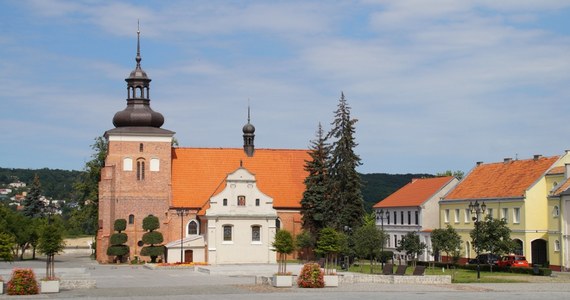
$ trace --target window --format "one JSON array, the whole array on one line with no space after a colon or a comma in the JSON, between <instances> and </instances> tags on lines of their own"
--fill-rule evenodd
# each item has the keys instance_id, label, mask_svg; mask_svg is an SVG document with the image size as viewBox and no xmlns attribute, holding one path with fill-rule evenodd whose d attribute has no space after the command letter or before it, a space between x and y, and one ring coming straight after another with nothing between
<instances>
[{"instance_id":1,"label":"window","mask_svg":"<svg viewBox=\"0 0 570 300\"><path fill-rule=\"evenodd\" d=\"M412 220L411 215L411 211L409 211L407 212L408 218L408 225L411 225L411 218Z\"/></svg>"},{"instance_id":2,"label":"window","mask_svg":"<svg viewBox=\"0 0 570 300\"><path fill-rule=\"evenodd\" d=\"M397 224L397 213L395 210L393 213L394 220L394 224Z\"/></svg>"},{"instance_id":3,"label":"window","mask_svg":"<svg viewBox=\"0 0 570 300\"><path fill-rule=\"evenodd\" d=\"M188 235L197 235L198 233L198 224L195 220L191 220L188 224L188 230L187 228Z\"/></svg>"},{"instance_id":4,"label":"window","mask_svg":"<svg viewBox=\"0 0 570 300\"><path fill-rule=\"evenodd\" d=\"M508 221L508 208L502 208L501 211L501 217L503 220L504 218L507 223Z\"/></svg>"},{"instance_id":5,"label":"window","mask_svg":"<svg viewBox=\"0 0 570 300\"><path fill-rule=\"evenodd\" d=\"M258 199L255 199L255 206L260 206L260 199L256 198Z\"/></svg>"},{"instance_id":6,"label":"window","mask_svg":"<svg viewBox=\"0 0 570 300\"><path fill-rule=\"evenodd\" d=\"M559 217L560 211L558 206L554 206L553 212L553 216L555 217Z\"/></svg>"},{"instance_id":7,"label":"window","mask_svg":"<svg viewBox=\"0 0 570 300\"><path fill-rule=\"evenodd\" d=\"M387 243L387 247L390 247L391 242L390 237L391 239L390 235L387 235L387 240L386 238Z\"/></svg>"},{"instance_id":8,"label":"window","mask_svg":"<svg viewBox=\"0 0 570 300\"><path fill-rule=\"evenodd\" d=\"M143 152L144 148L143 143L140 143L139 146L139 152Z\"/></svg>"},{"instance_id":9,"label":"window","mask_svg":"<svg viewBox=\"0 0 570 300\"><path fill-rule=\"evenodd\" d=\"M276 230L280 230L281 222L279 218L278 217L275 221L275 224Z\"/></svg>"},{"instance_id":10,"label":"window","mask_svg":"<svg viewBox=\"0 0 570 300\"><path fill-rule=\"evenodd\" d=\"M517 224L520 223L520 207L519 209L518 207L513 209L513 223Z\"/></svg>"},{"instance_id":11,"label":"window","mask_svg":"<svg viewBox=\"0 0 570 300\"><path fill-rule=\"evenodd\" d=\"M492 208L488 208L487 211L487 215L490 216L488 217L492 219L493 217L493 210Z\"/></svg>"},{"instance_id":12,"label":"window","mask_svg":"<svg viewBox=\"0 0 570 300\"><path fill-rule=\"evenodd\" d=\"M224 198L223 201L223 206L227 206L227 198Z\"/></svg>"},{"instance_id":13,"label":"window","mask_svg":"<svg viewBox=\"0 0 570 300\"><path fill-rule=\"evenodd\" d=\"M559 240L555 240L554 247L554 251L559 252L560 250L560 242Z\"/></svg>"},{"instance_id":14,"label":"window","mask_svg":"<svg viewBox=\"0 0 570 300\"><path fill-rule=\"evenodd\" d=\"M136 177L137 175L137 180L141 181L144 180L145 174L145 163L144 159L138 159L137 162L137 172Z\"/></svg>"},{"instance_id":15,"label":"window","mask_svg":"<svg viewBox=\"0 0 570 300\"><path fill-rule=\"evenodd\" d=\"M157 158L151 158L150 163L150 171L158 172L160 168L160 160Z\"/></svg>"},{"instance_id":16,"label":"window","mask_svg":"<svg viewBox=\"0 0 570 300\"><path fill-rule=\"evenodd\" d=\"M470 223L471 219L471 211L468 207L466 210L465 208L465 215L464 222L466 223Z\"/></svg>"},{"instance_id":17,"label":"window","mask_svg":"<svg viewBox=\"0 0 570 300\"><path fill-rule=\"evenodd\" d=\"M397 247L398 245L398 240L397 235L394 235L394 247Z\"/></svg>"},{"instance_id":18,"label":"window","mask_svg":"<svg viewBox=\"0 0 570 300\"><path fill-rule=\"evenodd\" d=\"M130 214L128 218L128 223L130 224L134 224L134 215L132 214Z\"/></svg>"},{"instance_id":19,"label":"window","mask_svg":"<svg viewBox=\"0 0 570 300\"><path fill-rule=\"evenodd\" d=\"M240 206L245 206L246 201L245 196L241 195L242 196L238 196L237 201L237 205Z\"/></svg>"},{"instance_id":20,"label":"window","mask_svg":"<svg viewBox=\"0 0 570 300\"><path fill-rule=\"evenodd\" d=\"M388 226L390 223L390 215L387 211L386 216Z\"/></svg>"},{"instance_id":21,"label":"window","mask_svg":"<svg viewBox=\"0 0 570 300\"><path fill-rule=\"evenodd\" d=\"M419 212L417 211L415 211L415 225L419 225Z\"/></svg>"},{"instance_id":22,"label":"window","mask_svg":"<svg viewBox=\"0 0 570 300\"><path fill-rule=\"evenodd\" d=\"M402 210L400 213L400 224L403 225L404 223L404 213Z\"/></svg>"},{"instance_id":23,"label":"window","mask_svg":"<svg viewBox=\"0 0 570 300\"><path fill-rule=\"evenodd\" d=\"M123 161L123 171L132 171L133 169L133 162L132 158L124 158Z\"/></svg>"},{"instance_id":24,"label":"window","mask_svg":"<svg viewBox=\"0 0 570 300\"><path fill-rule=\"evenodd\" d=\"M459 223L459 221L460 209L455 209L454 221L455 223Z\"/></svg>"},{"instance_id":25,"label":"window","mask_svg":"<svg viewBox=\"0 0 570 300\"><path fill-rule=\"evenodd\" d=\"M260 236L260 226L256 225L252 226L252 242L259 242L261 241Z\"/></svg>"},{"instance_id":26,"label":"window","mask_svg":"<svg viewBox=\"0 0 570 300\"><path fill-rule=\"evenodd\" d=\"M232 226L230 225L224 225L223 228L223 241L232 241Z\"/></svg>"},{"instance_id":27,"label":"window","mask_svg":"<svg viewBox=\"0 0 570 300\"><path fill-rule=\"evenodd\" d=\"M449 223L449 209L445 209L444 214L444 221L445 223Z\"/></svg>"}]
</instances>

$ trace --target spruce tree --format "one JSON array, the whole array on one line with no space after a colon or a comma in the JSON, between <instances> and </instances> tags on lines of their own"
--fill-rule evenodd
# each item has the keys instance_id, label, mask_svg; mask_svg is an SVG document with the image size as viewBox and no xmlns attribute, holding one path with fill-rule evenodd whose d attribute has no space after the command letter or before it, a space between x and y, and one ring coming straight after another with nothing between
<instances>
[{"instance_id":1,"label":"spruce tree","mask_svg":"<svg viewBox=\"0 0 570 300\"><path fill-rule=\"evenodd\" d=\"M23 203L23 214L28 217L33 218L39 217L43 216L45 205L41 198L41 185L39 177L37 174L35 174L33 183Z\"/></svg>"},{"instance_id":2,"label":"spruce tree","mask_svg":"<svg viewBox=\"0 0 570 300\"><path fill-rule=\"evenodd\" d=\"M304 229L311 233L312 236L316 236L321 229L325 227L327 189L328 187L328 177L327 164L330 154L330 147L326 142L321 124L319 124L315 140L311 141L309 154L312 160L306 162L304 169L308 172L308 176L305 178L304 183L306 187L301 202L301 210L303 225Z\"/></svg>"},{"instance_id":3,"label":"spruce tree","mask_svg":"<svg viewBox=\"0 0 570 300\"><path fill-rule=\"evenodd\" d=\"M356 119L351 118L350 112L350 108L343 93L341 93L334 120L331 124L333 129L328 133L327 139L334 138L332 145L331 156L328 166L330 177L329 187L330 199L326 201L327 205L327 215L328 225L338 230L342 230L346 227L355 229L361 225L363 221L364 209L364 202L361 190L362 184L361 179L355 168L361 165L360 157L353 151L357 144L354 137Z\"/></svg>"}]
</instances>

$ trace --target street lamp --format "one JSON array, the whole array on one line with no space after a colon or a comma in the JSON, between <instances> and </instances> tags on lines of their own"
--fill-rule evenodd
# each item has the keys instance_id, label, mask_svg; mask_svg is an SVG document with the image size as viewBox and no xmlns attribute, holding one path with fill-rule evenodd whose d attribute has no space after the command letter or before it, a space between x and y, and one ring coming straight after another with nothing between
<instances>
[{"instance_id":1,"label":"street lamp","mask_svg":"<svg viewBox=\"0 0 570 300\"><path fill-rule=\"evenodd\" d=\"M380 209L379 214L376 215L377 220L380 220L381 224L382 237L381 246L381 260L382 270L384 267L384 245L385 241L384 224L384 213L385 213L386 218L389 218L389 212L387 211L384 212L383 210L384 209Z\"/></svg>"},{"instance_id":2,"label":"street lamp","mask_svg":"<svg viewBox=\"0 0 570 300\"><path fill-rule=\"evenodd\" d=\"M470 212L475 215L471 218L475 223L476 244L477 244L475 248L477 256L477 280L481 279L480 278L480 264L479 257L478 257L480 253L480 243L479 238L480 216L485 213L486 207L485 203L483 202L481 206L476 199L474 204L470 201L469 208Z\"/></svg>"},{"instance_id":3,"label":"street lamp","mask_svg":"<svg viewBox=\"0 0 570 300\"><path fill-rule=\"evenodd\" d=\"M180 262L183 263L184 263L184 256L183 245L184 225L183 218L189 214L189 210L184 208L180 208L176 209L176 214L181 217L181 226L180 237L181 235L180 242L181 251L180 254Z\"/></svg>"}]
</instances>

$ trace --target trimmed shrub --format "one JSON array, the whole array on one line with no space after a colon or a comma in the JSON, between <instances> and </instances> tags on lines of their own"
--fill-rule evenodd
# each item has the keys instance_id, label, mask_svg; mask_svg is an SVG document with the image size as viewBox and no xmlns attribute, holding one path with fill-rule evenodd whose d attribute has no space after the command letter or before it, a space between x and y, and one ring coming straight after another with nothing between
<instances>
[{"instance_id":1,"label":"trimmed shrub","mask_svg":"<svg viewBox=\"0 0 570 300\"><path fill-rule=\"evenodd\" d=\"M160 232L154 231L152 232L148 232L143 235L142 240L145 244L161 244L163 241L163 236Z\"/></svg>"},{"instance_id":2,"label":"trimmed shrub","mask_svg":"<svg viewBox=\"0 0 570 300\"><path fill-rule=\"evenodd\" d=\"M160 245L161 246L146 246L141 249L141 255L151 257L151 261L152 263L156 262L156 258L164 253L164 246Z\"/></svg>"},{"instance_id":3,"label":"trimmed shrub","mask_svg":"<svg viewBox=\"0 0 570 300\"><path fill-rule=\"evenodd\" d=\"M164 245L157 245L163 243L163 238L162 233L153 230L159 229L159 218L154 216L150 215L143 219L143 230L149 231L143 235L142 239L143 243L149 245L142 248L141 251L141 255L146 256L150 256L151 260L151 263L155 263L158 256L163 255L164 253Z\"/></svg>"},{"instance_id":4,"label":"trimmed shrub","mask_svg":"<svg viewBox=\"0 0 570 300\"><path fill-rule=\"evenodd\" d=\"M158 217L150 215L143 219L143 229L147 231L153 231L159 228L160 226Z\"/></svg>"},{"instance_id":5,"label":"trimmed shrub","mask_svg":"<svg viewBox=\"0 0 570 300\"><path fill-rule=\"evenodd\" d=\"M126 230L127 223L126 219L116 219L114 223L114 230L118 232L122 232L122 231Z\"/></svg>"},{"instance_id":6,"label":"trimmed shrub","mask_svg":"<svg viewBox=\"0 0 570 300\"><path fill-rule=\"evenodd\" d=\"M33 295L39 293L38 283L36 279L35 275L32 269L13 269L11 279L7 285L7 295Z\"/></svg>"},{"instance_id":7,"label":"trimmed shrub","mask_svg":"<svg viewBox=\"0 0 570 300\"><path fill-rule=\"evenodd\" d=\"M117 261L119 262L123 261L123 257L129 254L130 250L129 245L124 245L128 240L128 234L120 232L126 229L126 219L117 219L114 223L114 229L119 232L111 235L110 240L110 245L107 249L107 255L111 256L115 256Z\"/></svg>"},{"instance_id":8,"label":"trimmed shrub","mask_svg":"<svg viewBox=\"0 0 570 300\"><path fill-rule=\"evenodd\" d=\"M298 277L297 282L298 286L304 288L323 288L325 284L324 279L324 271L320 267L319 263L306 263L303 267Z\"/></svg>"},{"instance_id":9,"label":"trimmed shrub","mask_svg":"<svg viewBox=\"0 0 570 300\"><path fill-rule=\"evenodd\" d=\"M127 242L128 238L127 234L125 233L116 233L110 236L110 244L115 245L121 245Z\"/></svg>"}]
</instances>

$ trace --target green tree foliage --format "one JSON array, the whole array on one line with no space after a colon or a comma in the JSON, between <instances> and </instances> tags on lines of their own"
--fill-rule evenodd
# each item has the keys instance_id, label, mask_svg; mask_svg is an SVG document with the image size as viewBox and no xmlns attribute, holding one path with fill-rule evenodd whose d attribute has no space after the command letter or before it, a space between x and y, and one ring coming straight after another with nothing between
<instances>
[{"instance_id":1,"label":"green tree foliage","mask_svg":"<svg viewBox=\"0 0 570 300\"><path fill-rule=\"evenodd\" d=\"M329 196L328 193L329 182L327 165L329 157L330 147L326 142L321 124L319 123L316 139L311 142L309 153L311 160L307 161L304 167L308 174L304 181L306 187L301 202L301 211L303 224L303 228L308 231L315 237L321 229L325 227L327 209L326 202Z\"/></svg>"},{"instance_id":2,"label":"green tree foliage","mask_svg":"<svg viewBox=\"0 0 570 300\"><path fill-rule=\"evenodd\" d=\"M516 244L510 237L511 230L507 225L507 221L504 219L498 219L487 216L484 221L477 221L473 230L469 233L472 240L472 244L477 253L488 252L495 254L499 256L512 252L516 248Z\"/></svg>"},{"instance_id":3,"label":"green tree foliage","mask_svg":"<svg viewBox=\"0 0 570 300\"><path fill-rule=\"evenodd\" d=\"M356 119L351 118L350 109L343 92L335 112L335 118L331 124L332 128L326 137L334 139L332 143L331 157L329 161L330 187L329 186L330 197L330 201L326 201L328 207L326 218L328 227L333 227L338 230L342 230L346 226L353 228L359 227L362 223L362 217L364 213L363 197L361 192L362 184L360 176L355 169L362 164L359 156L355 154L354 149L357 145L354 136Z\"/></svg>"},{"instance_id":4,"label":"green tree foliage","mask_svg":"<svg viewBox=\"0 0 570 300\"><path fill-rule=\"evenodd\" d=\"M343 233L339 232L332 227L328 227L321 230L320 235L317 241L317 245L315 251L319 254L325 256L325 273L329 275L332 271L333 266L337 265L338 254L345 250L347 246L347 236Z\"/></svg>"},{"instance_id":5,"label":"green tree foliage","mask_svg":"<svg viewBox=\"0 0 570 300\"><path fill-rule=\"evenodd\" d=\"M453 171L449 170L445 170L447 171L437 173L437 174L434 176L439 177L453 176L460 180L464 177L465 173L463 171L459 170Z\"/></svg>"},{"instance_id":6,"label":"green tree foliage","mask_svg":"<svg viewBox=\"0 0 570 300\"><path fill-rule=\"evenodd\" d=\"M107 250L107 255L111 256L115 256L117 261L121 262L123 260L124 256L128 254L130 250L128 246L124 245L128 240L127 234L122 232L126 229L126 219L117 219L114 223L114 229L117 233L112 234L110 238L110 245Z\"/></svg>"},{"instance_id":7,"label":"green tree foliage","mask_svg":"<svg viewBox=\"0 0 570 300\"><path fill-rule=\"evenodd\" d=\"M13 251L15 244L15 240L14 236L8 233L4 232L3 232L1 233L0 234L0 258L4 261L10 262L14 260L14 255Z\"/></svg>"},{"instance_id":8,"label":"green tree foliage","mask_svg":"<svg viewBox=\"0 0 570 300\"><path fill-rule=\"evenodd\" d=\"M23 202L23 215L31 218L42 217L45 208L45 204L41 199L42 194L40 181L39 176L35 175L34 179L31 187Z\"/></svg>"},{"instance_id":9,"label":"green tree foliage","mask_svg":"<svg viewBox=\"0 0 570 300\"><path fill-rule=\"evenodd\" d=\"M277 274L283 275L287 273L286 269L287 255L292 253L295 249L295 245L292 234L288 231L284 230L278 230L275 236L275 239L272 245L274 249L278 254L278 270Z\"/></svg>"},{"instance_id":10,"label":"green tree foliage","mask_svg":"<svg viewBox=\"0 0 570 300\"><path fill-rule=\"evenodd\" d=\"M398 251L405 251L406 255L411 256L415 266L417 256L422 253L422 252L427 246L424 242L420 242L420 238L418 234L414 232L408 232L399 242L398 247L395 249Z\"/></svg>"},{"instance_id":11,"label":"green tree foliage","mask_svg":"<svg viewBox=\"0 0 570 300\"><path fill-rule=\"evenodd\" d=\"M460 236L457 232L451 225L447 225L445 229L442 228L434 229L431 234L431 238L432 250L434 254L438 254L444 252L448 258L452 258L454 252L458 251L460 249L462 241Z\"/></svg>"},{"instance_id":12,"label":"green tree foliage","mask_svg":"<svg viewBox=\"0 0 570 300\"><path fill-rule=\"evenodd\" d=\"M296 242L296 247L302 251L304 260L308 260L311 249L313 249L315 245L315 238L309 231L303 230L302 232L297 235L295 240Z\"/></svg>"},{"instance_id":13,"label":"green tree foliage","mask_svg":"<svg viewBox=\"0 0 570 300\"><path fill-rule=\"evenodd\" d=\"M41 168L43 169L29 169L7 168L0 168L0 186L19 181L26 183L29 187L33 182L34 178L36 175L41 178L42 192L46 197L55 199L64 200L72 199L73 184L78 178L81 171ZM19 192L27 190L26 188L17 191Z\"/></svg>"},{"instance_id":14,"label":"green tree foliage","mask_svg":"<svg viewBox=\"0 0 570 300\"><path fill-rule=\"evenodd\" d=\"M164 246L160 245L163 241L163 235L159 232L155 231L160 226L158 217L150 215L143 219L143 229L147 231L142 238L143 243L150 246L144 246L141 250L141 255L151 257L151 262L155 264L157 257L164 254Z\"/></svg>"},{"instance_id":15,"label":"green tree foliage","mask_svg":"<svg viewBox=\"0 0 570 300\"><path fill-rule=\"evenodd\" d=\"M374 223L369 222L364 225L360 227L355 231L353 236L355 245L355 250L357 255L362 258L368 258L370 261L370 272L373 273L373 262L375 258L380 258L382 247L385 242L386 238L385 233L378 229Z\"/></svg>"},{"instance_id":16,"label":"green tree foliage","mask_svg":"<svg viewBox=\"0 0 570 300\"><path fill-rule=\"evenodd\" d=\"M55 262L54 258L55 254L59 253L64 249L65 245L61 226L58 224L46 224L43 228L39 237L38 247L38 251L46 255L47 256L46 265L46 279L55 279L55 270L54 266Z\"/></svg>"}]
</instances>

